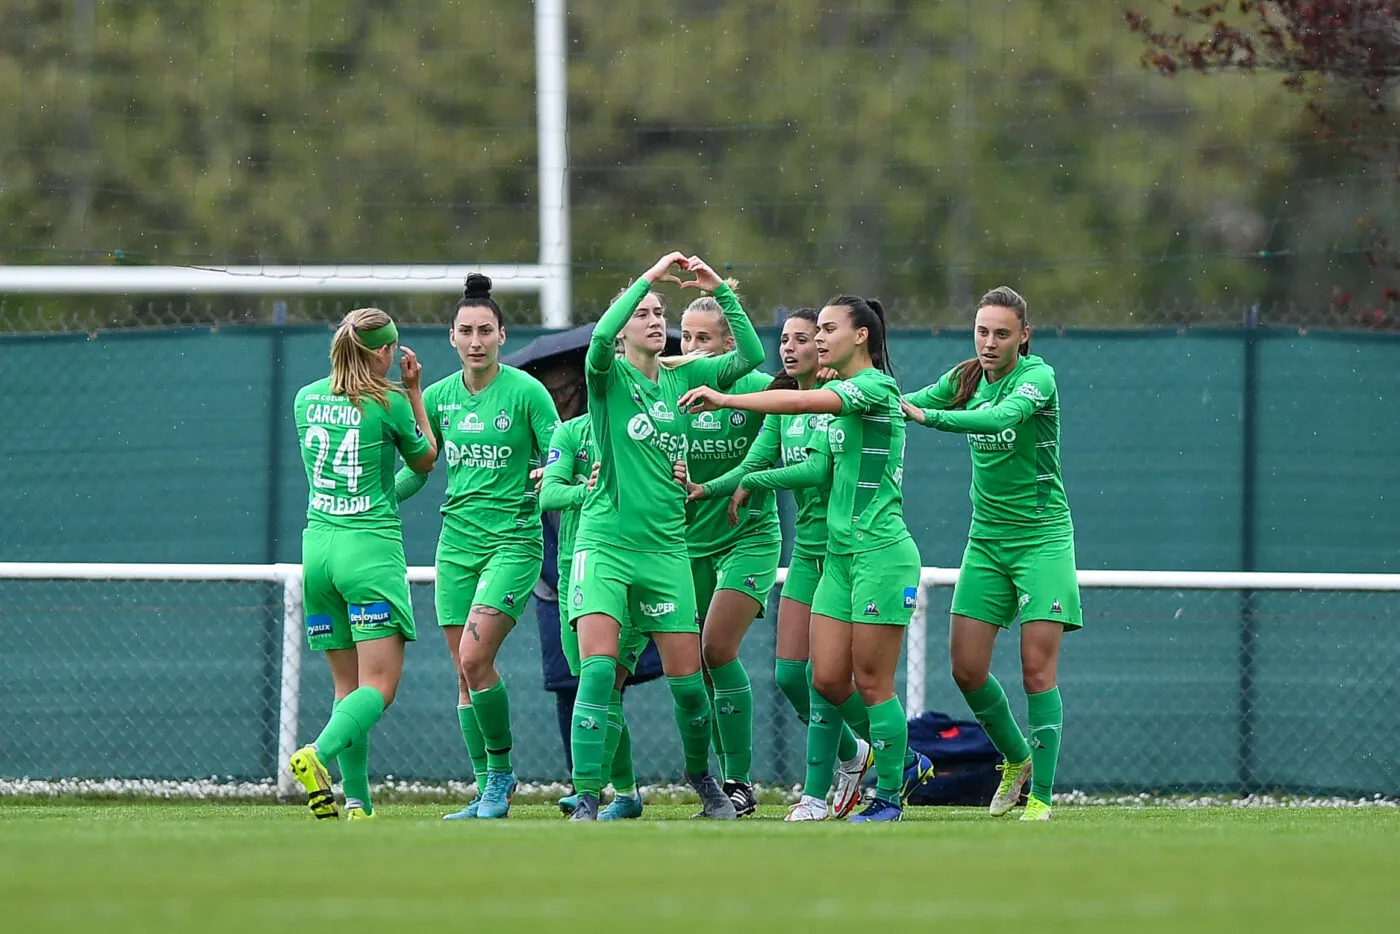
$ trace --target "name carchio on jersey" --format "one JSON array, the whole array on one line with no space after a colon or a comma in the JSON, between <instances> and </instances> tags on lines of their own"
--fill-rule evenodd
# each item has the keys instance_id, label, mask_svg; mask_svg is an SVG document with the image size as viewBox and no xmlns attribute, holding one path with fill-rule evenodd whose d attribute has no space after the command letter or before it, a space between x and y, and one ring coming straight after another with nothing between
<instances>
[{"instance_id":1,"label":"name carchio on jersey","mask_svg":"<svg viewBox=\"0 0 1400 934\"><path fill-rule=\"evenodd\" d=\"M480 443L468 443L459 445L447 439L446 444L447 460L450 468L462 467L475 468L500 469L507 467L513 451L512 446Z\"/></svg>"},{"instance_id":2,"label":"name carchio on jersey","mask_svg":"<svg viewBox=\"0 0 1400 934\"><path fill-rule=\"evenodd\" d=\"M361 425L362 412L347 401L343 404L313 404L307 407L306 418L308 423L317 424L344 425Z\"/></svg>"}]
</instances>

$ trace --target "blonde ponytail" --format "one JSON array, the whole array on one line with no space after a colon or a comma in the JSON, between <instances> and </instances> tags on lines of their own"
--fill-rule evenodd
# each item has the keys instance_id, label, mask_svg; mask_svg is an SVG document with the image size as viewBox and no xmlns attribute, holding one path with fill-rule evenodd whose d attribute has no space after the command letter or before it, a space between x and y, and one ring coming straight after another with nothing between
<instances>
[{"instance_id":1,"label":"blonde ponytail","mask_svg":"<svg viewBox=\"0 0 1400 934\"><path fill-rule=\"evenodd\" d=\"M369 396L387 410L389 392L403 392L401 386L376 373L376 349L367 346L361 336L361 332L377 331L394 325L389 315L378 308L363 308L350 311L339 325L332 340L330 351L331 372L331 389L334 394L347 396L356 407L361 407L363 397Z\"/></svg>"}]
</instances>

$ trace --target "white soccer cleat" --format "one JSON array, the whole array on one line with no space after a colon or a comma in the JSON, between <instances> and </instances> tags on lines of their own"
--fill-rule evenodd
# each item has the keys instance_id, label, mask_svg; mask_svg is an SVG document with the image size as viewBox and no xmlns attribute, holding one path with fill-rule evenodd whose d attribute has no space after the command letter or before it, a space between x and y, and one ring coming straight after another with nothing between
<instances>
[{"instance_id":1,"label":"white soccer cleat","mask_svg":"<svg viewBox=\"0 0 1400 934\"><path fill-rule=\"evenodd\" d=\"M857 738L857 751L851 760L839 762L836 775L836 787L832 808L836 819L846 818L860 801L862 782L873 762L872 751L869 744L863 739Z\"/></svg>"},{"instance_id":2,"label":"white soccer cleat","mask_svg":"<svg viewBox=\"0 0 1400 934\"><path fill-rule=\"evenodd\" d=\"M1027 757L1023 762L1015 763L1004 761L995 767L1003 774L997 790L989 806L990 816L1002 816L1016 806L1026 782L1031 778L1031 758Z\"/></svg>"},{"instance_id":3,"label":"white soccer cleat","mask_svg":"<svg viewBox=\"0 0 1400 934\"><path fill-rule=\"evenodd\" d=\"M804 795L798 804L792 806L783 820L790 822L797 821L823 821L828 819L828 809L825 801L810 796Z\"/></svg>"}]
</instances>

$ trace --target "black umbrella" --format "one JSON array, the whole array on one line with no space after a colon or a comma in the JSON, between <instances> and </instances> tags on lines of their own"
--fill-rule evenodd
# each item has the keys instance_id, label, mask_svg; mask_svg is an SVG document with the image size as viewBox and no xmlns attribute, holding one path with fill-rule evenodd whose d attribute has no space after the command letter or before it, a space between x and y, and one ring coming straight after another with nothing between
<instances>
[{"instance_id":1,"label":"black umbrella","mask_svg":"<svg viewBox=\"0 0 1400 934\"><path fill-rule=\"evenodd\" d=\"M555 364L575 359L580 369L595 326L590 323L571 329L542 335L519 350L503 358L502 362L535 374ZM668 329L667 352L673 354L679 353L680 333L678 329Z\"/></svg>"}]
</instances>

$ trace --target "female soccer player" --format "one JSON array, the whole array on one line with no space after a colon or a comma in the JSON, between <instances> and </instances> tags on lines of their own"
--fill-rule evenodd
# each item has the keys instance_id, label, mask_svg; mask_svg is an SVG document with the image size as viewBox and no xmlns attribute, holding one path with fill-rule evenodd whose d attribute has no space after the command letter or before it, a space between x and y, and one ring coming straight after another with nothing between
<instances>
[{"instance_id":1,"label":"female soccer player","mask_svg":"<svg viewBox=\"0 0 1400 934\"><path fill-rule=\"evenodd\" d=\"M542 463L558 419L553 401L543 386L527 373L498 362L506 336L500 309L490 294L491 279L472 273L457 308L450 339L462 363L462 370L428 387L423 395L434 433L447 455L448 483L436 560L435 609L459 674L459 723L478 783L477 799L447 819L506 817L516 784L510 754L513 744L507 688L494 666L497 651L519 618L540 574L543 550L539 508L531 467ZM421 490L422 480L400 473L401 496Z\"/></svg>"},{"instance_id":2,"label":"female soccer player","mask_svg":"<svg viewBox=\"0 0 1400 934\"><path fill-rule=\"evenodd\" d=\"M835 369L839 379L818 389L774 390L735 396L704 387L691 390L680 401L691 412L731 408L778 415L832 415L827 431L832 473L826 564L812 600L810 642L814 689L833 705L857 734L869 734L878 778L874 800L853 821L899 821L906 784L907 723L893 684L903 637L915 603L920 572L919 554L903 520L901 486L904 437L897 384L889 373L883 312L879 303L844 294L830 300L820 314L816 339L820 362ZM916 780L923 780L927 759L915 759Z\"/></svg>"},{"instance_id":3,"label":"female soccer player","mask_svg":"<svg viewBox=\"0 0 1400 934\"><path fill-rule=\"evenodd\" d=\"M861 784L870 762L868 744L856 736L810 686L809 635L812 598L821 575L827 546L826 514L830 472L814 479L821 484L793 490L797 504L796 537L781 595L776 638L775 681L803 724L838 733L839 763L834 811L836 817L845 818L858 802ZM817 434L825 439L825 419L814 415L767 415L760 432L739 466L702 485L690 484L690 499L727 505L732 522L746 506L751 491L781 489L782 471L766 471L779 459L790 468L807 460L809 444ZM804 307L790 313L779 339L784 370L764 388L809 390L819 385L816 337L818 310ZM826 794L832 782L831 761L809 761L803 801L791 809L788 820L824 819L827 813Z\"/></svg>"},{"instance_id":4,"label":"female soccer player","mask_svg":"<svg viewBox=\"0 0 1400 934\"><path fill-rule=\"evenodd\" d=\"M396 497L390 477L396 450L416 475L431 472L437 453L421 391L421 367L410 349L402 348L402 387L387 379L397 344L397 330L389 316L379 309L365 308L347 313L331 341L331 375L299 389L295 399L295 418L310 491L307 526L303 535L303 599L310 649L326 653L335 689L332 715L315 742L296 751L288 762L289 771L308 792L310 809L317 819L339 817L326 765L340 760L348 820L373 817L367 773L368 734L393 699L402 673L404 642L416 639Z\"/></svg>"},{"instance_id":5,"label":"female soccer player","mask_svg":"<svg viewBox=\"0 0 1400 934\"><path fill-rule=\"evenodd\" d=\"M714 706L714 741L724 779L723 791L733 802L739 818L755 813L757 804L750 777L753 753L753 691L739 654L741 642L756 617L764 611L781 558L781 529L774 496L768 495L756 509L742 508L731 525L726 499L688 500L686 535L698 615L702 621L702 654ZM689 420L686 465L690 482L704 484L738 465L761 429L763 420L738 409L704 412ZM694 356L716 356L733 350L736 342L718 300L707 295L690 302L681 318L681 365ZM753 371L733 383L734 393L753 392L768 388L772 378Z\"/></svg>"},{"instance_id":6,"label":"female soccer player","mask_svg":"<svg viewBox=\"0 0 1400 934\"><path fill-rule=\"evenodd\" d=\"M1021 821L1050 820L1054 774L1059 752L1063 716L1056 665L1063 633L1082 626L1071 517L1060 472L1058 398L1053 369L1031 353L1025 298L1006 286L986 293L979 302L975 323L976 356L956 366L936 383L910 395L902 405L908 417L931 428L968 435L972 464L972 525L951 607L950 654L953 677L972 711L1003 756L1002 779L988 810L996 817L1013 809L1028 778L1033 786ZM989 671L995 638L1020 615L1021 657L1030 731L1029 745L1011 715L1005 692Z\"/></svg>"},{"instance_id":7,"label":"female soccer player","mask_svg":"<svg viewBox=\"0 0 1400 934\"><path fill-rule=\"evenodd\" d=\"M594 330L586 360L591 425L601 464L595 488L584 501L571 572L570 614L577 622L581 654L580 681L573 724L574 784L580 798L572 820L596 820L604 750L606 719L619 653L641 632L656 642L672 692L689 782L700 796L704 817L733 820L736 810L708 770L712 708L703 682L694 590L687 561L684 493L674 484L675 464L684 459L687 444L684 418L676 403L681 393L703 383L728 387L763 362L763 347L731 289L700 258L673 252L663 257L609 307ZM735 340L735 349L719 357L691 357L679 366L663 367L659 358L666 344L665 321L661 303L649 293L658 280L680 281L668 271L674 264L696 276L680 285L710 290L723 309ZM615 355L614 342L621 336L622 355Z\"/></svg>"}]
</instances>

